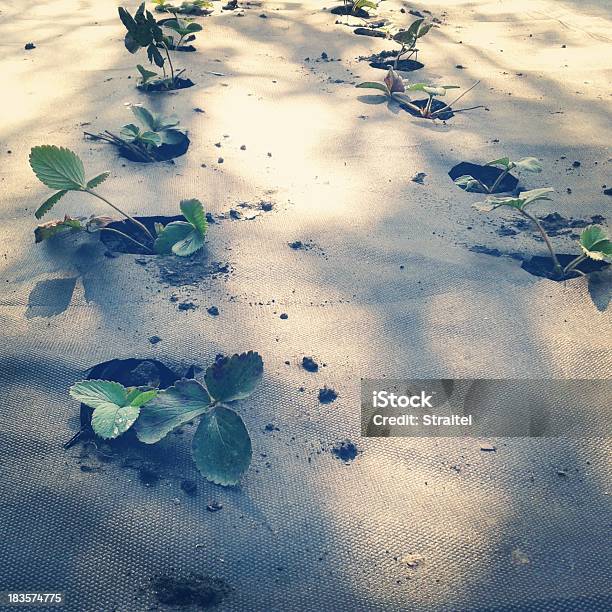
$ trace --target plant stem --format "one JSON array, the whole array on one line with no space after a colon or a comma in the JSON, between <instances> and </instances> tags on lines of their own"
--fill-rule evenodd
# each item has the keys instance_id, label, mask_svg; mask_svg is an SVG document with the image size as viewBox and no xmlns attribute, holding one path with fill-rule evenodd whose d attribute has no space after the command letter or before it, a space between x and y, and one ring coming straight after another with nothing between
<instances>
[{"instance_id":1,"label":"plant stem","mask_svg":"<svg viewBox=\"0 0 612 612\"><path fill-rule=\"evenodd\" d=\"M146 227L146 226L129 215L120 209L105 198L104 197L89 189L83 189L82 191L90 194L106 203L138 227L154 242L155 238L151 233Z\"/></svg>"},{"instance_id":2,"label":"plant stem","mask_svg":"<svg viewBox=\"0 0 612 612\"><path fill-rule=\"evenodd\" d=\"M554 267L554 273L558 275L563 275L564 271L555 253L549 238L544 229L538 220L538 219L528 213L524 210L519 210L519 212L534 223L538 229L551 255L553 261Z\"/></svg>"},{"instance_id":3,"label":"plant stem","mask_svg":"<svg viewBox=\"0 0 612 612\"><path fill-rule=\"evenodd\" d=\"M479 80L466 90L459 96L449 103L444 107L438 110L433 113L432 114L431 118L434 118L434 116L443 112L449 108L450 108L452 104L456 103L458 101L468 93L480 83L480 80Z\"/></svg>"},{"instance_id":4,"label":"plant stem","mask_svg":"<svg viewBox=\"0 0 612 612\"><path fill-rule=\"evenodd\" d=\"M163 47L166 53L166 54L170 68L172 81L174 82L175 78L174 70L172 62L170 56L168 48L165 42L162 42Z\"/></svg>"},{"instance_id":5,"label":"plant stem","mask_svg":"<svg viewBox=\"0 0 612 612\"><path fill-rule=\"evenodd\" d=\"M394 69L397 69L398 63L402 55L406 52L406 48L405 45L402 44L402 48L401 49L398 53L395 60L394 65Z\"/></svg>"},{"instance_id":6,"label":"plant stem","mask_svg":"<svg viewBox=\"0 0 612 612\"><path fill-rule=\"evenodd\" d=\"M429 98L429 99L425 108L422 112L423 116L427 118L431 116L431 108L433 101L434 97L430 93Z\"/></svg>"},{"instance_id":7,"label":"plant stem","mask_svg":"<svg viewBox=\"0 0 612 612\"><path fill-rule=\"evenodd\" d=\"M106 231L110 232L115 233L132 242L141 248L151 253L153 253L152 249L141 243L127 234L116 229L107 227L103 227L98 231Z\"/></svg>"},{"instance_id":8,"label":"plant stem","mask_svg":"<svg viewBox=\"0 0 612 612\"><path fill-rule=\"evenodd\" d=\"M490 193L494 193L497 188L508 174L510 171L510 169L507 169L501 173L495 181L492 186L489 192Z\"/></svg>"},{"instance_id":9,"label":"plant stem","mask_svg":"<svg viewBox=\"0 0 612 612\"><path fill-rule=\"evenodd\" d=\"M99 139L119 147L123 147L130 150L137 157L144 162L154 162L158 161L153 155L137 146L124 140L108 131L105 131L105 133L96 135L86 132L84 134L94 139Z\"/></svg>"},{"instance_id":10,"label":"plant stem","mask_svg":"<svg viewBox=\"0 0 612 612\"><path fill-rule=\"evenodd\" d=\"M574 271L580 273L580 270L575 270L576 266L583 262L588 257L584 254L582 254L573 259L563 270L563 272L566 276L570 272Z\"/></svg>"}]
</instances>

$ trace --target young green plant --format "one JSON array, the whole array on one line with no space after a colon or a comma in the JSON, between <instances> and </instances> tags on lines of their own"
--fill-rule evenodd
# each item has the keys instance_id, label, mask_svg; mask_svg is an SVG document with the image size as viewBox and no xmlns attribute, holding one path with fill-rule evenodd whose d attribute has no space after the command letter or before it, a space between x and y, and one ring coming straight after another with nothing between
<instances>
[{"instance_id":1,"label":"young green plant","mask_svg":"<svg viewBox=\"0 0 612 612\"><path fill-rule=\"evenodd\" d=\"M541 188L522 192L516 197L504 197L490 196L483 202L473 204L474 208L482 212L490 212L501 207L507 206L513 209L533 223L544 241L551 256L553 264L553 276L562 279L573 273L584 275L580 270L576 269L579 264L588 258L599 261L610 260L612 256L612 244L605 229L596 225L591 225L585 228L580 235L579 242L582 253L566 265L562 266L549 237L540 221L526 209L535 202L551 200L550 194L554 192L554 188Z\"/></svg>"},{"instance_id":2,"label":"young green plant","mask_svg":"<svg viewBox=\"0 0 612 612\"><path fill-rule=\"evenodd\" d=\"M401 31L392 36L393 41L400 45L400 50L395 58L394 67L397 71L398 63L405 54L409 53L408 59L414 55L418 54L418 50L416 46L418 39L426 35L434 25L430 23L424 23L425 19L421 18L414 21L407 30Z\"/></svg>"},{"instance_id":3,"label":"young green plant","mask_svg":"<svg viewBox=\"0 0 612 612\"><path fill-rule=\"evenodd\" d=\"M93 217L88 221L67 217L62 221L55 221L40 225L35 231L36 241L39 242L59 233L79 231L99 231L112 232L133 243L148 253L173 254L180 256L191 255L203 247L207 226L206 219L202 203L195 199L181 201L180 208L186 221L174 221L164 226L157 223L155 235L142 223L93 190L109 177L109 172L102 173L87 181L82 160L72 150L52 145L43 145L32 148L29 158L30 165L39 180L47 187L58 190L39 206L35 212L35 218L40 219L48 212L69 192L82 192L98 198L126 218L140 232L139 240L119 230L107 226L109 222L108 218Z\"/></svg>"},{"instance_id":4,"label":"young green plant","mask_svg":"<svg viewBox=\"0 0 612 612\"><path fill-rule=\"evenodd\" d=\"M263 360L257 352L251 351L230 357L218 356L213 364L207 368L202 382L195 379L181 379L165 390L124 388L121 384L108 381L88 380L77 382L69 391L72 397L94 409L91 421L92 430L103 439L117 438L133 426L138 440L146 444L158 443L175 429L199 418L199 423L192 441L192 455L197 468L204 477L213 482L224 486L237 484L248 468L252 457L252 446L250 436L242 418L232 407L236 402L246 399L252 394L263 376Z\"/></svg>"},{"instance_id":5,"label":"young green plant","mask_svg":"<svg viewBox=\"0 0 612 612\"><path fill-rule=\"evenodd\" d=\"M459 89L458 85L448 85L436 86L423 83L416 83L408 84L397 74L393 68L390 68L382 83L374 82L362 82L355 87L375 89L381 91L388 97L397 101L411 110L420 117L430 119L436 119L446 112L458 113L477 108L481 108L481 106L455 110L450 107L470 91L479 84L479 80L451 102L435 110L432 109L434 98L441 96L445 96L447 91L451 89ZM418 91L427 94L428 98L423 106L414 104L407 92Z\"/></svg>"},{"instance_id":6,"label":"young green plant","mask_svg":"<svg viewBox=\"0 0 612 612\"><path fill-rule=\"evenodd\" d=\"M186 21L175 16L175 18L165 22L162 26L169 29L176 33L179 37L176 43L172 37L172 48L177 49L185 42L190 42L195 40L195 32L198 32L202 30L202 26L198 23Z\"/></svg>"},{"instance_id":7,"label":"young green plant","mask_svg":"<svg viewBox=\"0 0 612 612\"><path fill-rule=\"evenodd\" d=\"M158 161L157 152L162 145L177 145L185 139L186 132L177 127L181 121L174 115L168 116L156 114L139 105L131 105L130 109L141 125L129 124L123 126L118 136L109 131L99 134L84 133L91 138L102 140L121 148L129 150L137 160L145 162L153 162Z\"/></svg>"},{"instance_id":8,"label":"young green plant","mask_svg":"<svg viewBox=\"0 0 612 612\"><path fill-rule=\"evenodd\" d=\"M524 171L538 173L542 171L542 164L536 157L526 157L516 161L510 160L509 156L485 163L488 166L499 167L502 171L491 186L487 185L478 179L470 175L463 175L459 177L454 181L458 186L463 187L467 191L475 191L490 194L495 193L498 188L502 183L505 177L515 168L517 172Z\"/></svg>"},{"instance_id":9,"label":"young green plant","mask_svg":"<svg viewBox=\"0 0 612 612\"><path fill-rule=\"evenodd\" d=\"M206 9L212 9L213 7L212 3L207 0L199 0L183 1L180 6L173 5L167 0L152 0L155 5L155 11L160 12L169 12L174 14L197 15L204 14L211 11Z\"/></svg>"},{"instance_id":10,"label":"young green plant","mask_svg":"<svg viewBox=\"0 0 612 612\"><path fill-rule=\"evenodd\" d=\"M134 54L141 49L146 49L149 62L162 69L163 75L159 75L155 72L148 70L139 64L137 68L141 76L139 86L145 90L157 87L164 89L173 89L177 87L179 77L185 70L175 71L169 48L174 46L172 37L166 36L150 11L146 10L144 1L138 8L133 16L123 7L118 8L120 18L127 31L124 39L125 47L130 53ZM191 33L202 29L199 24L189 24L188 28ZM168 77L166 70L166 62L169 66L170 74ZM177 23L176 28L184 29ZM164 52L166 58L161 54L160 49Z\"/></svg>"}]
</instances>

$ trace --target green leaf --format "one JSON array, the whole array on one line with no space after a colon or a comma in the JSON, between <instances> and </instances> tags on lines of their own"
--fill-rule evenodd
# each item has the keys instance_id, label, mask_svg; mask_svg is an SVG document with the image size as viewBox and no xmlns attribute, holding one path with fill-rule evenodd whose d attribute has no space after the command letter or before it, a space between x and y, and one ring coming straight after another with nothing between
<instances>
[{"instance_id":1,"label":"green leaf","mask_svg":"<svg viewBox=\"0 0 612 612\"><path fill-rule=\"evenodd\" d=\"M207 230L207 221L202 203L196 199L190 199L180 201L180 208L183 215L188 222L194 226L203 237Z\"/></svg>"},{"instance_id":2,"label":"green leaf","mask_svg":"<svg viewBox=\"0 0 612 612\"><path fill-rule=\"evenodd\" d=\"M140 408L132 405L125 406L121 406L111 403L106 403L97 407L94 411L91 420L92 427L95 433L102 438L107 439L113 439L126 432L136 421L140 412Z\"/></svg>"},{"instance_id":3,"label":"green leaf","mask_svg":"<svg viewBox=\"0 0 612 612\"><path fill-rule=\"evenodd\" d=\"M94 409L101 405L105 405L109 403L117 404L119 406L124 406L127 398L127 391L125 387L117 382L102 380L86 380L75 383L70 389L69 393L75 399Z\"/></svg>"},{"instance_id":4,"label":"green leaf","mask_svg":"<svg viewBox=\"0 0 612 612\"><path fill-rule=\"evenodd\" d=\"M204 247L204 238L202 234L194 229L194 230L183 239L175 243L172 247L172 251L175 255L183 257L189 256L195 253Z\"/></svg>"},{"instance_id":5,"label":"green leaf","mask_svg":"<svg viewBox=\"0 0 612 612\"><path fill-rule=\"evenodd\" d=\"M105 439L110 439L118 437L132 426L140 414L141 406L156 396L158 390L141 391L137 389L127 389L119 383L111 381L99 380L86 380L75 383L70 390L70 396L95 409L91 420L92 428L97 435Z\"/></svg>"},{"instance_id":6,"label":"green leaf","mask_svg":"<svg viewBox=\"0 0 612 612\"><path fill-rule=\"evenodd\" d=\"M160 234L159 232L154 245L155 251L159 254L168 254L172 253L172 248L175 244L184 239L194 231L193 227L190 223L179 221L175 221L166 225Z\"/></svg>"},{"instance_id":7,"label":"green leaf","mask_svg":"<svg viewBox=\"0 0 612 612\"><path fill-rule=\"evenodd\" d=\"M458 89L460 86L452 85L446 85L436 86L424 83L415 83L408 85L407 89L411 91L422 91L432 96L442 96L446 95L446 91L450 89Z\"/></svg>"},{"instance_id":8,"label":"green leaf","mask_svg":"<svg viewBox=\"0 0 612 612\"><path fill-rule=\"evenodd\" d=\"M153 146L158 147L162 144L162 140L161 136L157 133L152 131L147 131L140 134L138 139L142 142Z\"/></svg>"},{"instance_id":9,"label":"green leaf","mask_svg":"<svg viewBox=\"0 0 612 612\"><path fill-rule=\"evenodd\" d=\"M183 141L184 135L183 131L172 129L163 129L159 134L161 138L163 144L175 145Z\"/></svg>"},{"instance_id":10,"label":"green leaf","mask_svg":"<svg viewBox=\"0 0 612 612\"><path fill-rule=\"evenodd\" d=\"M35 217L40 220L46 213L50 211L53 207L68 191L66 190L62 190L57 192L48 198L35 212Z\"/></svg>"},{"instance_id":11,"label":"green leaf","mask_svg":"<svg viewBox=\"0 0 612 612\"><path fill-rule=\"evenodd\" d=\"M555 191L553 188L540 188L519 193L519 199L524 200L521 208L525 208L528 205L535 202L545 200L551 200L549 194Z\"/></svg>"},{"instance_id":12,"label":"green leaf","mask_svg":"<svg viewBox=\"0 0 612 612\"><path fill-rule=\"evenodd\" d=\"M604 260L612 258L612 244L605 230L601 226L592 225L587 227L582 231L579 242L583 253L593 260Z\"/></svg>"},{"instance_id":13,"label":"green leaf","mask_svg":"<svg viewBox=\"0 0 612 612\"><path fill-rule=\"evenodd\" d=\"M382 91L386 94L389 94L389 91L385 84L374 82L364 82L356 85L357 88L369 88L376 89Z\"/></svg>"},{"instance_id":14,"label":"green leaf","mask_svg":"<svg viewBox=\"0 0 612 612\"><path fill-rule=\"evenodd\" d=\"M155 248L157 252L162 254L171 252L178 256L189 256L204 247L204 240L207 228L207 222L202 204L197 199L181 200L180 207L182 212L188 223L178 221L169 223L159 235L155 243Z\"/></svg>"},{"instance_id":15,"label":"green leaf","mask_svg":"<svg viewBox=\"0 0 612 612\"><path fill-rule=\"evenodd\" d=\"M137 105L133 105L130 107L132 112L138 120L150 130L153 131L157 131L158 127L156 120L153 114L147 109L141 106Z\"/></svg>"},{"instance_id":16,"label":"green leaf","mask_svg":"<svg viewBox=\"0 0 612 612\"><path fill-rule=\"evenodd\" d=\"M32 147L29 158L30 164L38 179L49 188L64 190L79 190L85 188L85 175L82 161L74 152L66 148L49 145Z\"/></svg>"},{"instance_id":17,"label":"green leaf","mask_svg":"<svg viewBox=\"0 0 612 612\"><path fill-rule=\"evenodd\" d=\"M230 358L220 355L216 359L215 363L208 368L205 374L205 380L207 388L212 397L217 401L226 402L244 399L249 397L263 376L263 360L257 352L250 351L239 355L235 354Z\"/></svg>"},{"instance_id":18,"label":"green leaf","mask_svg":"<svg viewBox=\"0 0 612 612\"><path fill-rule=\"evenodd\" d=\"M145 404L149 402L156 397L159 392L157 389L154 389L143 391L135 387L128 395L127 402L130 406L141 407Z\"/></svg>"},{"instance_id":19,"label":"green leaf","mask_svg":"<svg viewBox=\"0 0 612 612\"><path fill-rule=\"evenodd\" d=\"M514 167L520 170L537 173L541 172L543 167L541 162L537 158L533 157L527 157L519 160L520 161L512 162Z\"/></svg>"},{"instance_id":20,"label":"green leaf","mask_svg":"<svg viewBox=\"0 0 612 612\"><path fill-rule=\"evenodd\" d=\"M514 208L521 209L523 204L523 199L512 197L504 197L490 196L483 202L479 202L472 204L473 208L481 212L490 212L502 206L508 206Z\"/></svg>"},{"instance_id":21,"label":"green leaf","mask_svg":"<svg viewBox=\"0 0 612 612\"><path fill-rule=\"evenodd\" d=\"M200 31L203 29L201 25L197 23L193 22L189 23L186 29L187 29L187 33L190 34Z\"/></svg>"},{"instance_id":22,"label":"green leaf","mask_svg":"<svg viewBox=\"0 0 612 612\"><path fill-rule=\"evenodd\" d=\"M35 237L35 243L39 243L58 234L68 232L82 231L86 229L82 224L80 220L66 216L64 220L55 220L37 226L34 231Z\"/></svg>"},{"instance_id":23,"label":"green leaf","mask_svg":"<svg viewBox=\"0 0 612 612\"><path fill-rule=\"evenodd\" d=\"M418 36L419 29L424 20L425 19L416 19L410 26L407 30L399 32L393 36L393 40L407 47L412 48L416 42Z\"/></svg>"},{"instance_id":24,"label":"green leaf","mask_svg":"<svg viewBox=\"0 0 612 612\"><path fill-rule=\"evenodd\" d=\"M140 128L134 124L128 124L123 126L120 132L120 136L125 140L129 142L132 142L138 138L140 134Z\"/></svg>"},{"instance_id":25,"label":"green leaf","mask_svg":"<svg viewBox=\"0 0 612 612\"><path fill-rule=\"evenodd\" d=\"M157 73L154 72L149 70L145 69L142 65L138 64L137 69L141 75L142 78L141 83L145 84L151 80L153 78L157 76Z\"/></svg>"},{"instance_id":26,"label":"green leaf","mask_svg":"<svg viewBox=\"0 0 612 612\"><path fill-rule=\"evenodd\" d=\"M128 31L130 31L136 27L136 23L133 18L127 10L122 7L118 7L118 11L120 19Z\"/></svg>"},{"instance_id":27,"label":"green leaf","mask_svg":"<svg viewBox=\"0 0 612 612\"><path fill-rule=\"evenodd\" d=\"M149 61L153 63L160 68L163 68L165 61L159 50L157 48L156 44L152 43L147 48L147 54Z\"/></svg>"},{"instance_id":28,"label":"green leaf","mask_svg":"<svg viewBox=\"0 0 612 612\"><path fill-rule=\"evenodd\" d=\"M136 433L140 441L149 444L155 443L162 439L175 428L202 415L209 408L211 401L210 395L200 383L192 379L182 379L167 389L160 391L155 398L142 408L140 416L135 426Z\"/></svg>"},{"instance_id":29,"label":"green leaf","mask_svg":"<svg viewBox=\"0 0 612 612\"><path fill-rule=\"evenodd\" d=\"M236 412L219 404L203 416L193 439L192 446L192 453L195 464L202 475L213 483L225 486L237 484L248 468L252 457L252 449L250 437L242 419Z\"/></svg>"},{"instance_id":30,"label":"green leaf","mask_svg":"<svg viewBox=\"0 0 612 612\"><path fill-rule=\"evenodd\" d=\"M432 23L428 23L421 27L418 31L417 38L420 38L424 36L430 31L433 26L433 24Z\"/></svg>"},{"instance_id":31,"label":"green leaf","mask_svg":"<svg viewBox=\"0 0 612 612\"><path fill-rule=\"evenodd\" d=\"M470 175L463 175L454 180L455 184L461 187L464 187L466 191L480 191L481 187L480 182L476 179Z\"/></svg>"},{"instance_id":32,"label":"green leaf","mask_svg":"<svg viewBox=\"0 0 612 612\"><path fill-rule=\"evenodd\" d=\"M509 171L511 162L508 156L503 158L497 159L486 163L487 166L496 166L500 165L503 166L507 171L508 169Z\"/></svg>"},{"instance_id":33,"label":"green leaf","mask_svg":"<svg viewBox=\"0 0 612 612\"><path fill-rule=\"evenodd\" d=\"M87 187L88 189L92 189L98 186L107 179L110 174L111 173L107 171L100 174L93 178L87 182Z\"/></svg>"}]
</instances>

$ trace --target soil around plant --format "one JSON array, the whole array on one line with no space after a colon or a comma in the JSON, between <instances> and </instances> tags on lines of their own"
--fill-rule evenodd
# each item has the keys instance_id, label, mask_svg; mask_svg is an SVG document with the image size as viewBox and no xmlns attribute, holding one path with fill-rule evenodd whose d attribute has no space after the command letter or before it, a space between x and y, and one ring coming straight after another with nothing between
<instances>
[{"instance_id":1,"label":"soil around plant","mask_svg":"<svg viewBox=\"0 0 612 612\"><path fill-rule=\"evenodd\" d=\"M394 68L394 70L401 72L412 72L423 68L424 64L418 61L410 59L403 59L398 61L395 67L395 59L392 57L386 60L383 59L370 62L370 67L387 71L390 68Z\"/></svg>"},{"instance_id":2,"label":"soil around plant","mask_svg":"<svg viewBox=\"0 0 612 612\"><path fill-rule=\"evenodd\" d=\"M157 92L163 92L174 91L191 87L196 84L190 79L186 78L177 77L174 82L174 86L169 88L162 84L163 83L158 83L145 85L141 84L136 87L141 90L148 93Z\"/></svg>"},{"instance_id":3,"label":"soil around plant","mask_svg":"<svg viewBox=\"0 0 612 612\"><path fill-rule=\"evenodd\" d=\"M582 276L578 273L574 272L560 278L553 273L553 263L551 257L539 256L535 256L527 260L522 262L521 267L530 274L557 282L562 282ZM589 258L579 264L576 269L587 275L608 268L610 264L603 261L597 261ZM558 254L557 257L561 265L565 267L576 258L576 254Z\"/></svg>"},{"instance_id":4,"label":"soil around plant","mask_svg":"<svg viewBox=\"0 0 612 612\"><path fill-rule=\"evenodd\" d=\"M153 253L140 247L133 242L113 232L100 231L100 240L110 251L120 253L144 255L153 255ZM151 242L141 229L136 226L129 220L125 219L120 221L114 221L106 227L117 230L127 235L144 244L148 244L147 240ZM180 215L171 217L166 216L135 217L135 219L144 225L154 236L156 235L155 224L160 223L164 225L174 221L184 221L184 217Z\"/></svg>"},{"instance_id":5,"label":"soil around plant","mask_svg":"<svg viewBox=\"0 0 612 612\"><path fill-rule=\"evenodd\" d=\"M163 144L149 151L149 154L153 156L156 161L169 161L185 154L190 146L190 139L183 133L181 139L177 144ZM131 161L139 163L155 163L146 159L137 156L133 150L128 147L120 146L119 151L120 156Z\"/></svg>"},{"instance_id":6,"label":"soil around plant","mask_svg":"<svg viewBox=\"0 0 612 612\"><path fill-rule=\"evenodd\" d=\"M352 4L346 6L344 5L340 5L330 9L330 12L335 15L344 15L357 17L366 19L370 17L369 13L363 9L359 9L354 12L352 8Z\"/></svg>"},{"instance_id":7,"label":"soil around plant","mask_svg":"<svg viewBox=\"0 0 612 612\"><path fill-rule=\"evenodd\" d=\"M453 181L462 176L469 175L479 180L485 185L490 188L504 171L494 166L479 165L468 162L462 162L452 167L448 174ZM518 187L519 180L511 174L508 174L500 183L493 193L501 193L512 192ZM487 193L479 186L471 191L477 193ZM457 186L464 190L466 186Z\"/></svg>"},{"instance_id":8,"label":"soil around plant","mask_svg":"<svg viewBox=\"0 0 612 612\"><path fill-rule=\"evenodd\" d=\"M164 389L169 387L181 377L160 361L153 359L145 359L129 358L127 359L115 359L100 363L92 367L87 376L87 380L106 380L120 383L126 387L139 387L143 386ZM93 411L91 407L81 403L80 408L80 419L81 427L90 430Z\"/></svg>"},{"instance_id":9,"label":"soil around plant","mask_svg":"<svg viewBox=\"0 0 612 612\"><path fill-rule=\"evenodd\" d=\"M431 106L431 111L434 112L445 108L447 104L436 99L434 99ZM437 119L446 120L450 119L455 115L450 107L445 111L436 116ZM400 106L410 114L416 117L427 119L416 111L407 106L399 101ZM422 109L426 107L428 103L429 99L422 99L420 100L411 100L412 104Z\"/></svg>"}]
</instances>

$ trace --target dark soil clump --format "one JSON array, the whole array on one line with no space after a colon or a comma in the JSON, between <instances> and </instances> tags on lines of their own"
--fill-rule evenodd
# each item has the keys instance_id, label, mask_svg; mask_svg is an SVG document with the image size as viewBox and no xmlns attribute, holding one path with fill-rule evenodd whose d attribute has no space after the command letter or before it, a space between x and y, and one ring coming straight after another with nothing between
<instances>
[{"instance_id":1,"label":"dark soil clump","mask_svg":"<svg viewBox=\"0 0 612 612\"><path fill-rule=\"evenodd\" d=\"M319 390L318 396L319 402L325 404L330 403L336 400L338 396L337 392L334 390L326 386Z\"/></svg>"},{"instance_id":2,"label":"dark soil clump","mask_svg":"<svg viewBox=\"0 0 612 612\"><path fill-rule=\"evenodd\" d=\"M319 364L312 358L310 357L304 356L302 360L302 366L306 371L311 372L317 372L319 368Z\"/></svg>"},{"instance_id":3,"label":"dark soil clump","mask_svg":"<svg viewBox=\"0 0 612 612\"><path fill-rule=\"evenodd\" d=\"M348 440L346 440L336 444L331 450L332 454L337 458L344 462L344 463L348 463L354 460L359 452L355 444Z\"/></svg>"}]
</instances>

